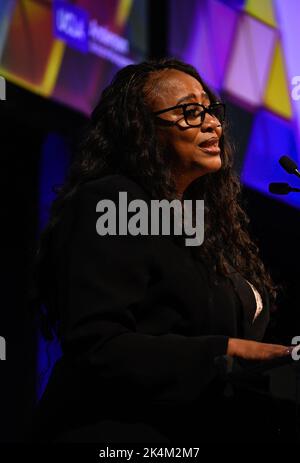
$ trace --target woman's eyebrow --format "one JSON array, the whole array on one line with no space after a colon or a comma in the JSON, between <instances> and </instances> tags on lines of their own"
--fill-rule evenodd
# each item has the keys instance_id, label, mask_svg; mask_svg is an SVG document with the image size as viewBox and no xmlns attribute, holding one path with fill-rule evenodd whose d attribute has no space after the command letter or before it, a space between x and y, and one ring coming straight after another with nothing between
<instances>
[{"instance_id":1,"label":"woman's eyebrow","mask_svg":"<svg viewBox=\"0 0 300 463\"><path fill-rule=\"evenodd\" d=\"M185 101L187 101L193 99L197 99L197 96L193 93L191 93L179 99L176 104L179 104ZM203 91L201 93L202 97L207 98L208 98L208 96L207 92Z\"/></svg>"},{"instance_id":2,"label":"woman's eyebrow","mask_svg":"<svg viewBox=\"0 0 300 463\"><path fill-rule=\"evenodd\" d=\"M179 99L176 104L180 104L180 103L194 98L195 99L196 99L196 95L193 93L191 93Z\"/></svg>"}]
</instances>

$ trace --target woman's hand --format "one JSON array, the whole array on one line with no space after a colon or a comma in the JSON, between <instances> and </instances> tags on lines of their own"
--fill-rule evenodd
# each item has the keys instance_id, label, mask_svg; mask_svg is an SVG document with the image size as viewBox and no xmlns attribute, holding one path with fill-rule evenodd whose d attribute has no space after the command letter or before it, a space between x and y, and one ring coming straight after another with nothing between
<instances>
[{"instance_id":1,"label":"woman's hand","mask_svg":"<svg viewBox=\"0 0 300 463\"><path fill-rule=\"evenodd\" d=\"M239 357L248 360L268 360L289 355L290 355L289 347L275 344L270 344L253 341L234 338L229 338L227 350L227 355L234 357Z\"/></svg>"}]
</instances>

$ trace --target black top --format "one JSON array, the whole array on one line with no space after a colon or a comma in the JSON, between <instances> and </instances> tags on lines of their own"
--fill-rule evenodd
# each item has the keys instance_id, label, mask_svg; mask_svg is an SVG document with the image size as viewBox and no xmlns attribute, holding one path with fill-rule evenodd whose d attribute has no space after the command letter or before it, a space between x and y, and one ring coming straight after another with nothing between
<instances>
[{"instance_id":1,"label":"black top","mask_svg":"<svg viewBox=\"0 0 300 463\"><path fill-rule=\"evenodd\" d=\"M82 185L64 212L63 219L56 228L51 239L51 272L49 304L59 312L61 320L63 356L55 368L37 414L38 429L44 439L50 439L62 432L80 434L75 440L81 440L80 429L89 439L101 442L126 440L134 441L151 439L164 441L183 434L190 425L191 431L193 418L189 415L211 402L215 408L223 391L215 359L226 354L228 337L238 337L261 340L269 318L267 295L263 295L265 307L253 324L256 305L253 291L245 280L234 270L230 278L219 275L199 259L192 257L191 248L183 246L172 236L99 236L96 232L96 221L99 216L95 205L102 199L112 199L117 205L120 191L128 192L128 202L133 199L143 199L148 202L151 198L136 182L122 175L112 175Z\"/></svg>"}]
</instances>

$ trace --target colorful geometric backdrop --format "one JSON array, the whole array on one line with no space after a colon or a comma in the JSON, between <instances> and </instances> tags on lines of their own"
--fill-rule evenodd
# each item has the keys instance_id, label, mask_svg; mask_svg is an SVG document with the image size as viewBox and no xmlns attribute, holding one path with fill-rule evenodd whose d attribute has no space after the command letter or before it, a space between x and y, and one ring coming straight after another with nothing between
<instances>
[{"instance_id":1,"label":"colorful geometric backdrop","mask_svg":"<svg viewBox=\"0 0 300 463\"><path fill-rule=\"evenodd\" d=\"M228 105L229 122L232 127L232 136L237 143L236 162L243 183L269 196L268 186L271 181L286 182L300 188L300 182L297 178L286 173L277 162L282 155L288 155L300 164L300 100L292 98L298 95L292 79L300 75L299 34L300 2L296 0L191 0L187 2L172 0L170 13L171 23L169 39L169 53L194 65L204 79L222 98ZM292 193L286 196L276 196L276 198L300 208L300 194Z\"/></svg>"},{"instance_id":2,"label":"colorful geometric backdrop","mask_svg":"<svg viewBox=\"0 0 300 463\"><path fill-rule=\"evenodd\" d=\"M52 98L89 115L96 104L103 89L110 81L119 68L131 63L144 59L147 54L146 0L52 0L52 2L36 0L0 0L0 74L15 83L43 96Z\"/></svg>"}]
</instances>

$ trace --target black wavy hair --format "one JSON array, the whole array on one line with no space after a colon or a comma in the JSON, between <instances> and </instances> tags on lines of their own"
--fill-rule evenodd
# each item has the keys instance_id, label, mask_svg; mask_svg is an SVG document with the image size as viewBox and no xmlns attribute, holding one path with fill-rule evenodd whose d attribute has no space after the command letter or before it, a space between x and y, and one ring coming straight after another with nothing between
<instances>
[{"instance_id":1,"label":"black wavy hair","mask_svg":"<svg viewBox=\"0 0 300 463\"><path fill-rule=\"evenodd\" d=\"M164 70L175 69L191 75L201 83L212 103L218 99L199 75L194 67L176 59L161 59L127 66L117 73L111 83L103 92L99 102L92 113L84 138L72 163L65 184L58 189L56 199L53 203L49 222L41 237L37 253L36 277L37 297L40 302L44 302L51 291L49 280L51 270L49 266L50 242L51 232L63 216L65 206L72 198L81 184L108 174L117 173L125 174L138 182L154 197L172 199L176 197L176 190L169 158L157 137L157 128L149 106L149 101L157 88L157 82L164 78ZM219 171L205 175L193 183L187 194L192 198L200 198L205 200L205 240L198 250L202 259L211 262L219 273L227 275L229 263L263 293L265 288L269 293L271 301L275 301L276 288L259 257L258 248L251 239L247 230L249 220L240 204L241 186L233 170L232 150L229 143L225 124L220 142L222 165ZM58 318L54 308L48 307L48 316L51 324Z\"/></svg>"}]
</instances>

